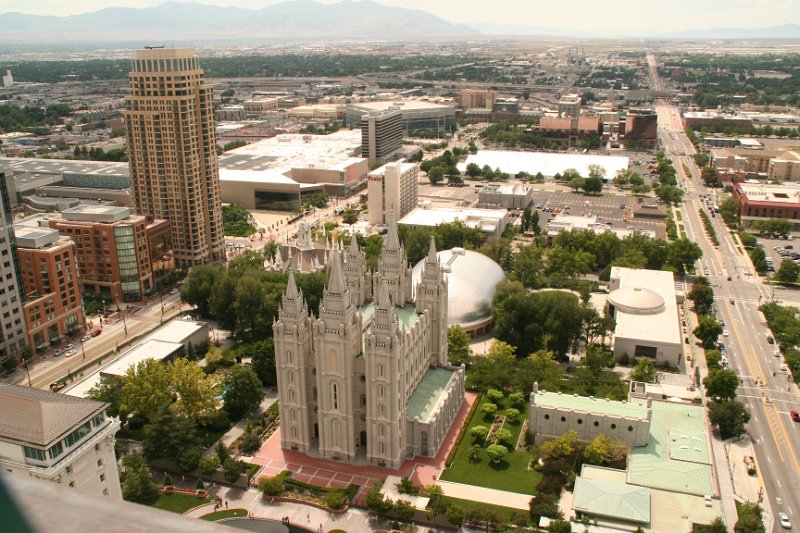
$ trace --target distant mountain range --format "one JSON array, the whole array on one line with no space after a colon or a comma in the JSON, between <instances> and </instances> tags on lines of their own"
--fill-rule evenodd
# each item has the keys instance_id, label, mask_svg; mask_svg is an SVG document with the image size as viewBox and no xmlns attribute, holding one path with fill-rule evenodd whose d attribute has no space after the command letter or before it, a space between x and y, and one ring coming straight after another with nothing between
<instances>
[{"instance_id":1,"label":"distant mountain range","mask_svg":"<svg viewBox=\"0 0 800 533\"><path fill-rule=\"evenodd\" d=\"M542 36L589 38L618 37L630 37L660 39L703 39L716 40L739 39L800 39L800 25L794 24L787 24L765 28L717 28L698 30L688 30L677 32L656 33L650 32L636 32L624 27L614 30L591 31L559 28L536 27L516 25L507 25L475 21L464 24L486 35L514 35L527 36L531 35Z\"/></svg>"},{"instance_id":2,"label":"distant mountain range","mask_svg":"<svg viewBox=\"0 0 800 533\"><path fill-rule=\"evenodd\" d=\"M370 0L356 2L348 0L333 4L322 4L309 0L294 0L271 5L259 10L215 6L198 3L167 2L158 6L146 8L129 8L113 7L86 14L61 17L7 13L0 15L0 42L56 43L61 42L113 42L132 41L147 42L181 40L185 41L234 40L339 40L432 38L480 35L476 30L462 25L456 25L423 11L383 5Z\"/></svg>"},{"instance_id":3,"label":"distant mountain range","mask_svg":"<svg viewBox=\"0 0 800 533\"><path fill-rule=\"evenodd\" d=\"M527 35L580 38L635 37L674 39L800 39L800 25L792 24L760 29L741 29L719 28L668 33L634 32L627 28L594 31L498 24L480 21L464 24L454 24L424 11L383 5L371 0L345 0L332 4L321 4L311 0L293 0L271 5L258 10L193 3L167 2L158 6L145 8L110 7L91 13L62 17L7 13L0 15L0 42L9 45L41 44L67 47L74 43L139 43L225 41L251 42L257 40L277 41L362 40L421 40L488 35Z\"/></svg>"}]
</instances>

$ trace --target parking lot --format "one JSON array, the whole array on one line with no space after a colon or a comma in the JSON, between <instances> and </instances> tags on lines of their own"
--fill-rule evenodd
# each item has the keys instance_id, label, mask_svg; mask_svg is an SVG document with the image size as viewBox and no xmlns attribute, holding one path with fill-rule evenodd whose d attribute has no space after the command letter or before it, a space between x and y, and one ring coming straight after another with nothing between
<instances>
[{"instance_id":1,"label":"parking lot","mask_svg":"<svg viewBox=\"0 0 800 533\"><path fill-rule=\"evenodd\" d=\"M576 216L599 216L605 222L617 228L634 228L645 231L654 231L657 238L665 238L665 223L657 220L637 219L631 216L631 208L636 204L636 199L632 196L587 196L579 193L567 192L545 192L534 192L534 206L541 206L541 210L552 209L561 209L564 213ZM547 221L555 216L555 212L545 212L540 215L542 226L546 225Z\"/></svg>"},{"instance_id":2,"label":"parking lot","mask_svg":"<svg viewBox=\"0 0 800 533\"><path fill-rule=\"evenodd\" d=\"M758 242L762 244L767 257L771 259L775 270L779 269L783 260L793 260L800 261L800 243L795 247L795 241L776 239L759 238ZM782 248L782 250L776 250L776 248ZM794 257L792 254L796 254Z\"/></svg>"}]
</instances>

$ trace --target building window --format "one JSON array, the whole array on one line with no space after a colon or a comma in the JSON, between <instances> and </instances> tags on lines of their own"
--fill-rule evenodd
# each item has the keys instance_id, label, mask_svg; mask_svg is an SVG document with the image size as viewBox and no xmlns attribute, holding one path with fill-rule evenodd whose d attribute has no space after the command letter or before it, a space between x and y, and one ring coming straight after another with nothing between
<instances>
[{"instance_id":1,"label":"building window","mask_svg":"<svg viewBox=\"0 0 800 533\"><path fill-rule=\"evenodd\" d=\"M338 410L338 387L336 383L332 384L332 397L333 409Z\"/></svg>"},{"instance_id":2,"label":"building window","mask_svg":"<svg viewBox=\"0 0 800 533\"><path fill-rule=\"evenodd\" d=\"M611 423L613 424L611 424L611 428L612 430L616 429L616 424Z\"/></svg>"},{"instance_id":3,"label":"building window","mask_svg":"<svg viewBox=\"0 0 800 533\"><path fill-rule=\"evenodd\" d=\"M545 414L544 417L545 420L549 420L550 419L550 415L549 414Z\"/></svg>"},{"instance_id":4,"label":"building window","mask_svg":"<svg viewBox=\"0 0 800 533\"><path fill-rule=\"evenodd\" d=\"M24 451L24 455L26 458L38 461L45 461L45 452L42 450L36 448L32 448L27 446L23 446Z\"/></svg>"},{"instance_id":5,"label":"building window","mask_svg":"<svg viewBox=\"0 0 800 533\"><path fill-rule=\"evenodd\" d=\"M583 423L582 419L578 418L580 419L577 419L577 422L579 425Z\"/></svg>"},{"instance_id":6,"label":"building window","mask_svg":"<svg viewBox=\"0 0 800 533\"><path fill-rule=\"evenodd\" d=\"M103 465L103 461L102 459L98 459L97 462L97 467L102 467Z\"/></svg>"},{"instance_id":7,"label":"building window","mask_svg":"<svg viewBox=\"0 0 800 533\"><path fill-rule=\"evenodd\" d=\"M594 422L594 427L599 427L599 422L597 421Z\"/></svg>"},{"instance_id":8,"label":"building window","mask_svg":"<svg viewBox=\"0 0 800 533\"><path fill-rule=\"evenodd\" d=\"M66 474L70 474L72 473L72 469L71 464L70 466L66 466L65 471Z\"/></svg>"},{"instance_id":9,"label":"building window","mask_svg":"<svg viewBox=\"0 0 800 533\"><path fill-rule=\"evenodd\" d=\"M628 431L631 432L633 431L633 426L628 426Z\"/></svg>"},{"instance_id":10,"label":"building window","mask_svg":"<svg viewBox=\"0 0 800 533\"><path fill-rule=\"evenodd\" d=\"M100 477L100 482L104 482L105 480L105 474L100 474L99 479Z\"/></svg>"},{"instance_id":11,"label":"building window","mask_svg":"<svg viewBox=\"0 0 800 533\"><path fill-rule=\"evenodd\" d=\"M73 482L71 482L67 485L70 487L74 488L75 486L74 480Z\"/></svg>"},{"instance_id":12,"label":"building window","mask_svg":"<svg viewBox=\"0 0 800 533\"><path fill-rule=\"evenodd\" d=\"M100 444L98 443L94 445L96 446L94 447L96 452L99 452L101 448Z\"/></svg>"},{"instance_id":13,"label":"building window","mask_svg":"<svg viewBox=\"0 0 800 533\"><path fill-rule=\"evenodd\" d=\"M61 443L59 442L52 446L48 451L48 455L50 459L53 459L57 457L63 453L63 447Z\"/></svg>"},{"instance_id":14,"label":"building window","mask_svg":"<svg viewBox=\"0 0 800 533\"><path fill-rule=\"evenodd\" d=\"M567 417L563 416L560 418L561 422L566 422L566 418Z\"/></svg>"}]
</instances>

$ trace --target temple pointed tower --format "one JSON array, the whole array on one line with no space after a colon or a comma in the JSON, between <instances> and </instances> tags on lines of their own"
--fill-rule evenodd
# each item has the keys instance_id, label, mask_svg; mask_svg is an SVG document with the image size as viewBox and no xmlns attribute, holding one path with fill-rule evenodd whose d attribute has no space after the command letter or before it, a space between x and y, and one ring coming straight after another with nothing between
<instances>
[{"instance_id":1,"label":"temple pointed tower","mask_svg":"<svg viewBox=\"0 0 800 533\"><path fill-rule=\"evenodd\" d=\"M384 465L390 468L397 468L401 465L406 449L405 440L406 398L405 391L406 362L403 356L404 335L400 327L387 282L378 275L373 324L365 339L365 356L366 362L367 396L372 399L367 406L367 458L370 463Z\"/></svg>"},{"instance_id":2,"label":"temple pointed tower","mask_svg":"<svg viewBox=\"0 0 800 533\"><path fill-rule=\"evenodd\" d=\"M356 306L362 306L371 295L370 274L367 269L365 253L359 249L355 233L352 233L350 245L345 258L344 269L344 273L350 294L352 303Z\"/></svg>"},{"instance_id":3,"label":"temple pointed tower","mask_svg":"<svg viewBox=\"0 0 800 533\"><path fill-rule=\"evenodd\" d=\"M282 422L281 447L309 452L312 445L312 428L311 411L306 407L311 404L315 381L311 370L314 364L312 349L312 323L302 293L297 287L293 270L290 263L287 287L282 297L277 320L273 322L274 344L279 395L279 411Z\"/></svg>"},{"instance_id":4,"label":"temple pointed tower","mask_svg":"<svg viewBox=\"0 0 800 533\"><path fill-rule=\"evenodd\" d=\"M334 249L331 253L331 261L328 281L319 310L319 317L314 324L314 348L316 361L318 410L318 423L315 427L315 433L318 437L318 451L321 456L333 459L354 460L358 444L353 437L356 433L357 414L352 399L356 396L357 378L354 365L357 357L362 351L361 317L352 301L343 272L341 252Z\"/></svg>"},{"instance_id":5,"label":"temple pointed tower","mask_svg":"<svg viewBox=\"0 0 800 533\"><path fill-rule=\"evenodd\" d=\"M430 247L426 257L421 278L415 289L416 309L418 313L429 312L431 316L430 366L448 366L448 345L447 341L448 317L448 285L444 271L439 262L435 245L435 239L431 237Z\"/></svg>"},{"instance_id":6,"label":"temple pointed tower","mask_svg":"<svg viewBox=\"0 0 800 533\"><path fill-rule=\"evenodd\" d=\"M411 269L408 265L404 248L400 243L396 221L392 211L390 218L387 237L383 245L379 262L378 271L387 284L389 293L394 304L401 307L412 300ZM373 286L374 295L378 293L378 282L374 281Z\"/></svg>"}]
</instances>

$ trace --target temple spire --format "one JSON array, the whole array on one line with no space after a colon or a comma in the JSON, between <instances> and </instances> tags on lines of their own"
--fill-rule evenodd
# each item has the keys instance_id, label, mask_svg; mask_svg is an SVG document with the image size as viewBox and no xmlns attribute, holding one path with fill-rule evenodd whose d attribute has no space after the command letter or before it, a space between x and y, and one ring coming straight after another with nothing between
<instances>
[{"instance_id":1,"label":"temple spire","mask_svg":"<svg viewBox=\"0 0 800 533\"><path fill-rule=\"evenodd\" d=\"M427 263L437 263L438 261L435 240L434 236L431 236L430 244L427 259Z\"/></svg>"},{"instance_id":2,"label":"temple spire","mask_svg":"<svg viewBox=\"0 0 800 533\"><path fill-rule=\"evenodd\" d=\"M340 253L335 250L331 252L330 266L328 285L328 291L337 294L341 294L345 292L346 286L342 270L342 262Z\"/></svg>"},{"instance_id":3,"label":"temple spire","mask_svg":"<svg viewBox=\"0 0 800 533\"><path fill-rule=\"evenodd\" d=\"M299 296L299 294L294 275L294 270L290 265L288 280L285 294L285 298L293 300L297 299Z\"/></svg>"},{"instance_id":4,"label":"temple spire","mask_svg":"<svg viewBox=\"0 0 800 533\"><path fill-rule=\"evenodd\" d=\"M400 245L397 224L395 217L394 210L390 211L390 215L386 245L386 250L397 251L400 249Z\"/></svg>"}]
</instances>

